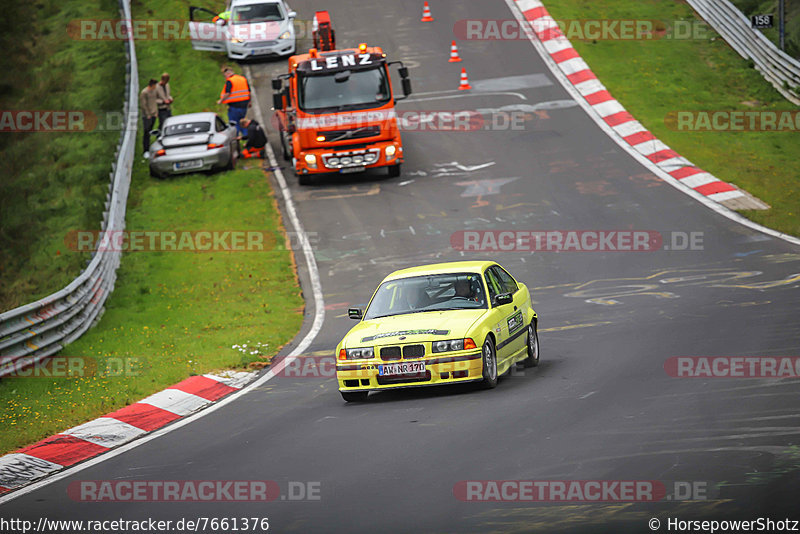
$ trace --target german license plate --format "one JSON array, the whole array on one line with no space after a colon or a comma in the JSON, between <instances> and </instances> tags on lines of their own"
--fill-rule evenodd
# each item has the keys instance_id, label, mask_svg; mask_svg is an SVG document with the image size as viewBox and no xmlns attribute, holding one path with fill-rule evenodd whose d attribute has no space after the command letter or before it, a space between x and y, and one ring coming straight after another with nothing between
<instances>
[{"instance_id":1,"label":"german license plate","mask_svg":"<svg viewBox=\"0 0 800 534\"><path fill-rule=\"evenodd\" d=\"M426 367L424 362L412 362L408 363L383 364L378 366L379 376L390 376L412 374L424 374L426 371Z\"/></svg>"},{"instance_id":2,"label":"german license plate","mask_svg":"<svg viewBox=\"0 0 800 534\"><path fill-rule=\"evenodd\" d=\"M363 166L358 166L360 167L349 167L343 168L339 171L344 174L353 173L364 172L367 168Z\"/></svg>"},{"instance_id":3,"label":"german license plate","mask_svg":"<svg viewBox=\"0 0 800 534\"><path fill-rule=\"evenodd\" d=\"M199 159L197 160L192 160L181 162L177 162L173 164L174 170L182 170L200 168L203 166L203 161Z\"/></svg>"}]
</instances>

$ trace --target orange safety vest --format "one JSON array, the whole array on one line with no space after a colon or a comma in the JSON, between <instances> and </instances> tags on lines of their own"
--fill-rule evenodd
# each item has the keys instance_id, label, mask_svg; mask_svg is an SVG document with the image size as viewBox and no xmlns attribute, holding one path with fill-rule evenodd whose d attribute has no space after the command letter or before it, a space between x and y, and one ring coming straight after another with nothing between
<instances>
[{"instance_id":1,"label":"orange safety vest","mask_svg":"<svg viewBox=\"0 0 800 534\"><path fill-rule=\"evenodd\" d=\"M223 101L223 104L229 104L237 102L247 101L251 99L249 85L246 78L240 75L235 74L230 77L227 80L231 82L231 91L229 97L222 99L225 94L225 87L221 90L220 97Z\"/></svg>"}]
</instances>

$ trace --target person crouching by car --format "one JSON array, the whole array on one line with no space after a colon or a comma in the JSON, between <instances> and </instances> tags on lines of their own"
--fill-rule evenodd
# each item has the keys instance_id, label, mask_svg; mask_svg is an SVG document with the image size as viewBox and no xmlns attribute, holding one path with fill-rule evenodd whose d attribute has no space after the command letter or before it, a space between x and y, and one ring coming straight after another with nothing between
<instances>
[{"instance_id":1,"label":"person crouching by car","mask_svg":"<svg viewBox=\"0 0 800 534\"><path fill-rule=\"evenodd\" d=\"M265 157L265 148L267 141L266 133L258 122L254 120L245 118L240 121L241 126L247 129L247 142L241 154L245 158L261 158Z\"/></svg>"}]
</instances>

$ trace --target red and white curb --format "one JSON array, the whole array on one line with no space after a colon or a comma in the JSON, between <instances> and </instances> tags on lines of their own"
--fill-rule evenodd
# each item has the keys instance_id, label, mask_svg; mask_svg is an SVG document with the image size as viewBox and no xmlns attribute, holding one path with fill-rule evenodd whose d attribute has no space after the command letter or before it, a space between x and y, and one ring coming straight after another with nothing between
<instances>
[{"instance_id":1,"label":"red and white curb","mask_svg":"<svg viewBox=\"0 0 800 534\"><path fill-rule=\"evenodd\" d=\"M733 185L719 179L688 161L658 139L639 122L610 94L560 30L540 0L515 0L517 6L546 51L569 81L597 114L604 121L627 143L653 163L677 180L702 195L731 209L769 209L766 204Z\"/></svg>"},{"instance_id":2,"label":"red and white curb","mask_svg":"<svg viewBox=\"0 0 800 534\"><path fill-rule=\"evenodd\" d=\"M239 390L256 377L256 373L231 371L222 373L193 376L133 404L94 420L77 426L11 453L0 457L0 494L14 490L65 468L101 454L195 412Z\"/></svg>"}]
</instances>

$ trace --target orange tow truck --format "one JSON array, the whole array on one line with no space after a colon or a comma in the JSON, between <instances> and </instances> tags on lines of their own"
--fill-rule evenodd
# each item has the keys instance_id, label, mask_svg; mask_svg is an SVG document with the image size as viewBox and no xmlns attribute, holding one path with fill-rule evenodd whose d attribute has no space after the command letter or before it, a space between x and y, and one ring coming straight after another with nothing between
<instances>
[{"instance_id":1,"label":"orange tow truck","mask_svg":"<svg viewBox=\"0 0 800 534\"><path fill-rule=\"evenodd\" d=\"M291 162L301 185L309 185L314 175L326 173L355 173L378 167L387 167L389 176L399 177L403 160L403 147L397 121L395 102L408 97L412 91L407 69L401 61L388 62L382 48L361 43L357 48L335 49L335 39L328 12L317 12L315 19L314 44L320 48L311 48L308 53L291 56L288 61L288 73L272 78L273 100L276 126L279 131L283 157ZM403 96L394 96L389 70L391 65L397 65L402 84Z\"/></svg>"}]
</instances>

